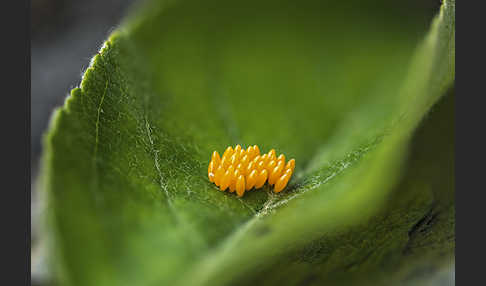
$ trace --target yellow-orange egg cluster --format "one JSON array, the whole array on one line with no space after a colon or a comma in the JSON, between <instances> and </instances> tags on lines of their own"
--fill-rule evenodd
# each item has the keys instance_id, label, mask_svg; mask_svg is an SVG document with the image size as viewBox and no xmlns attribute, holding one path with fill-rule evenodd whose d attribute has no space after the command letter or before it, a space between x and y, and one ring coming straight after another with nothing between
<instances>
[{"instance_id":1,"label":"yellow-orange egg cluster","mask_svg":"<svg viewBox=\"0 0 486 286\"><path fill-rule=\"evenodd\" d=\"M268 181L268 185L274 185L274 191L279 192L284 189L291 177L295 168L295 160L291 159L286 164L285 159L285 155L281 154L277 157L274 149L271 149L267 154L260 155L260 151L258 145L250 146L245 150L240 145L236 145L234 149L230 146L225 150L221 158L217 151L213 152L211 160L208 167L208 177L210 181L214 183L223 191L229 188L230 192L236 192L240 198L243 194L253 188L257 189L262 187Z\"/></svg>"}]
</instances>

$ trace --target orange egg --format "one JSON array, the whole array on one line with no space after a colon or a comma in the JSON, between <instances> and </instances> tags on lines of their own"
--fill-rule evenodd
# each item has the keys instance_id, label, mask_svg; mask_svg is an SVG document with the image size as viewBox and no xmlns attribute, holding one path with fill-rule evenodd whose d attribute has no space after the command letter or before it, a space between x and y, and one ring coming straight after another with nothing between
<instances>
[{"instance_id":1,"label":"orange egg","mask_svg":"<svg viewBox=\"0 0 486 286\"><path fill-rule=\"evenodd\" d=\"M217 151L213 151L208 167L208 177L209 181L214 183L222 191L229 190L229 192L236 192L238 197L242 197L246 191L253 189L261 189L266 183L270 186L274 185L274 192L280 192L286 187L292 175L295 168L295 160L291 159L286 163L284 154L280 154L277 158L275 149L271 149L268 153L260 154L260 148L256 145L250 146L244 149L239 144L234 147L228 146L221 157Z\"/></svg>"}]
</instances>

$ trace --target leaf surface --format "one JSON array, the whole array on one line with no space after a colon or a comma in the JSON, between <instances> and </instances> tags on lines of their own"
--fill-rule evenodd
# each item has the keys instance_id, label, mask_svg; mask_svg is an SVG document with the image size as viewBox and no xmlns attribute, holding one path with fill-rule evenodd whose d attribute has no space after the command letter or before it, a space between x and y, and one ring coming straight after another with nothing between
<instances>
[{"instance_id":1,"label":"leaf surface","mask_svg":"<svg viewBox=\"0 0 486 286\"><path fill-rule=\"evenodd\" d=\"M60 281L72 285L223 285L252 275L262 265L270 265L318 238L355 225L381 209L389 192L400 177L404 155L413 132L429 109L452 84L454 77L454 1L445 1L426 34L419 23L393 9L383 11L362 3L299 2L249 1L231 4L224 1L149 1L109 37L84 74L80 87L72 90L63 107L54 113L46 139L45 180L48 195L56 268ZM287 189L276 195L267 188L247 193L241 200L233 194L221 192L207 180L207 166L211 152L236 145L258 144L264 152L272 148L297 161L296 172ZM409 26L400 22L409 19Z\"/></svg>"}]
</instances>

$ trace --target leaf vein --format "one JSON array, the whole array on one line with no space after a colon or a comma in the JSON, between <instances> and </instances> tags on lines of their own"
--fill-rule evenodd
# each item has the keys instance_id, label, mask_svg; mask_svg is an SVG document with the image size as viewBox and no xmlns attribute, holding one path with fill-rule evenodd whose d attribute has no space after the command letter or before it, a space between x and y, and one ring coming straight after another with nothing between
<instances>
[{"instance_id":1,"label":"leaf vein","mask_svg":"<svg viewBox=\"0 0 486 286\"><path fill-rule=\"evenodd\" d=\"M93 160L96 161L99 143L99 132L100 118L102 110L102 106L104 101L104 99L107 93L107 90L109 81L107 78L105 85L104 91L99 103L97 110L97 119L95 125L95 142L94 151Z\"/></svg>"}]
</instances>

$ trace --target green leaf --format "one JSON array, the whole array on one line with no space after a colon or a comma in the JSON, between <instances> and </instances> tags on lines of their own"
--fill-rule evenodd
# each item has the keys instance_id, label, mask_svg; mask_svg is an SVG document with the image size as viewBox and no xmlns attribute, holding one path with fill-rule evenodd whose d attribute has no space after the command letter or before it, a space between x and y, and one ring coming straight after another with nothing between
<instances>
[{"instance_id":1,"label":"green leaf","mask_svg":"<svg viewBox=\"0 0 486 286\"><path fill-rule=\"evenodd\" d=\"M346 229L350 240L357 236L351 229L386 207L389 191L397 184L410 138L424 116L452 84L454 79L455 3L446 0L427 33L417 19L384 3L334 3L307 1L297 3L277 1L230 3L223 1L148 1L109 37L84 74L80 87L72 90L63 107L55 111L46 140L44 159L44 181L47 190L52 253L57 278L64 285L220 285L260 278L259 270L301 251L323 236L332 238ZM256 144L266 151L272 148L297 161L296 172L287 189L276 195L267 188L247 193L241 200L232 194L220 192L207 178L207 166L211 152L236 145ZM348 258L338 255L336 260L343 262Z\"/></svg>"},{"instance_id":2,"label":"green leaf","mask_svg":"<svg viewBox=\"0 0 486 286\"><path fill-rule=\"evenodd\" d=\"M351 227L330 233L326 233L299 249L281 257L274 263L261 266L256 273L242 279L237 285L422 285L453 285L454 249L454 225L454 96L453 92L436 104L423 124L414 135L406 166L397 186L391 191L383 208L371 217Z\"/></svg>"}]
</instances>

